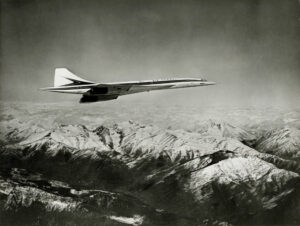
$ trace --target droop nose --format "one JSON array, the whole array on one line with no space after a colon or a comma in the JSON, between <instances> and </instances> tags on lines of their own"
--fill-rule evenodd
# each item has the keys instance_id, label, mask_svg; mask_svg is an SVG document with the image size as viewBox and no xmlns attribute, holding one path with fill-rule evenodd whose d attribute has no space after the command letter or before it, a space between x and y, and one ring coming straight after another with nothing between
<instances>
[{"instance_id":1,"label":"droop nose","mask_svg":"<svg viewBox=\"0 0 300 226\"><path fill-rule=\"evenodd\" d=\"M204 81L206 82L202 82L206 85L215 85L216 83L217 82L209 81Z\"/></svg>"}]
</instances>

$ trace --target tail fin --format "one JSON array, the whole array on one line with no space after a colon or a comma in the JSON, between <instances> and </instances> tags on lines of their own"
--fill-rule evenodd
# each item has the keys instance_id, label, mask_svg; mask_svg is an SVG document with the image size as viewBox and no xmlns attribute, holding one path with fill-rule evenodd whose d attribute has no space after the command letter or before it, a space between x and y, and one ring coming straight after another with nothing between
<instances>
[{"instance_id":1,"label":"tail fin","mask_svg":"<svg viewBox=\"0 0 300 226\"><path fill-rule=\"evenodd\" d=\"M55 87L73 85L79 85L92 84L93 82L86 80L83 79L77 76L65 68L56 68L55 70L54 85Z\"/></svg>"}]
</instances>

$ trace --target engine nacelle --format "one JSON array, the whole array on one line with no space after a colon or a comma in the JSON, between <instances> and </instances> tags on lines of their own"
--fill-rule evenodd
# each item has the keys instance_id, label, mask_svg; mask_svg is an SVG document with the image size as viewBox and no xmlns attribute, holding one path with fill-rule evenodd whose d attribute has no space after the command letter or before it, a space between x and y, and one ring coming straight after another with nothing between
<instances>
[{"instance_id":1,"label":"engine nacelle","mask_svg":"<svg viewBox=\"0 0 300 226\"><path fill-rule=\"evenodd\" d=\"M80 98L80 103L88 103L102 101L106 101L116 99L118 98L118 95L96 95L98 96L94 95L83 95L81 99Z\"/></svg>"}]
</instances>

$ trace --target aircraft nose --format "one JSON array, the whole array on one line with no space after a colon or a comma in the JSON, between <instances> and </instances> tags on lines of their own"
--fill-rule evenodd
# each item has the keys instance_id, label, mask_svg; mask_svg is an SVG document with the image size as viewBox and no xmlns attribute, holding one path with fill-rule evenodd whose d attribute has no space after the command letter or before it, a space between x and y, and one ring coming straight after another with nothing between
<instances>
[{"instance_id":1,"label":"aircraft nose","mask_svg":"<svg viewBox=\"0 0 300 226\"><path fill-rule=\"evenodd\" d=\"M205 85L215 85L217 83L212 81L211 81L207 81L206 80Z\"/></svg>"}]
</instances>

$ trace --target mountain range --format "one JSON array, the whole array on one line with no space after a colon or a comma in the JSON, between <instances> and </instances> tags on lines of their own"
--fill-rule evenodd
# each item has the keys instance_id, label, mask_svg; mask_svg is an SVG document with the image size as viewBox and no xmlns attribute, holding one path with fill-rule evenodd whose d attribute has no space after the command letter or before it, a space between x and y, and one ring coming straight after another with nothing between
<instances>
[{"instance_id":1,"label":"mountain range","mask_svg":"<svg viewBox=\"0 0 300 226\"><path fill-rule=\"evenodd\" d=\"M0 197L1 219L5 219L5 225L259 225L299 225L300 198L299 194L300 176L299 160L300 140L299 124L300 116L298 110L258 109L209 109L180 109L179 105L157 113L157 107L132 108L121 106L119 111L107 104L104 112L98 113L96 105L89 108L63 106L57 104L7 103L1 102L0 132Z\"/></svg>"}]
</instances>

